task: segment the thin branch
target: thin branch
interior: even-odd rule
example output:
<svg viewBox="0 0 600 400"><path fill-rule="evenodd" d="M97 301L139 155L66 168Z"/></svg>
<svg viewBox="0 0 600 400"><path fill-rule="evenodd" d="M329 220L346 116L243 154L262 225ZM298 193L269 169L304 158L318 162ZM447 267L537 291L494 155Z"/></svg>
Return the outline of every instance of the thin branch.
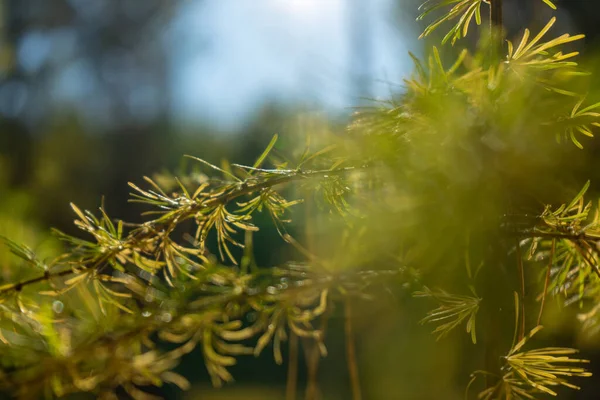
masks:
<svg viewBox="0 0 600 400"><path fill-rule="evenodd" d="M522 238L541 238L558 239L581 240L600 241L600 236L596 235L591 235L584 232L576 233L554 232L545 232L533 230L524 230L522 231L511 232L514 236Z"/></svg>
<svg viewBox="0 0 600 400"><path fill-rule="evenodd" d="M490 0L490 27L492 31L496 29L501 30L503 25L503 7L502 0Z"/></svg>
<svg viewBox="0 0 600 400"><path fill-rule="evenodd" d="M543 312L548 289L549 285L551 268L552 267L555 251L556 239L552 239L552 244L550 256L545 279L543 295L541 302L540 309L538 317L536 326L540 326Z"/></svg>
<svg viewBox="0 0 600 400"><path fill-rule="evenodd" d="M503 9L502 0L490 0L490 15L489 19L490 25L490 33L492 41L491 48L492 46L492 56L491 61L494 62L498 59L498 55L503 47L502 33L503 27Z"/></svg>
<svg viewBox="0 0 600 400"><path fill-rule="evenodd" d="M525 335L525 278L523 265L523 261L521 252L520 243L518 239L516 239L516 253L517 257L520 280L521 306L521 322L519 334L519 342L523 339Z"/></svg>
<svg viewBox="0 0 600 400"><path fill-rule="evenodd" d="M311 346L306 346L308 340L306 338L304 347L305 349L305 356L307 360L307 376L308 374L306 392L305 396L305 400L316 400L318 391L317 375L320 358L319 349L315 343L311 343Z"/></svg>
<svg viewBox="0 0 600 400"><path fill-rule="evenodd" d="M305 341L304 350L305 348L305 356L307 364L307 384L305 396L305 400L316 400L318 391L317 373L320 360L320 355L316 344L312 342L308 345L309 341ZM310 259L312 258L312 252L314 249L313 220L309 217L312 204L312 197L306 196L304 211L305 213L305 221L306 225L304 231L306 244L308 247L308 251L301 251L305 249L299 249L303 255ZM293 244L296 242L292 240L289 242Z"/></svg>
<svg viewBox="0 0 600 400"><path fill-rule="evenodd" d="M297 390L298 362L298 337L294 332L290 332L289 345L289 351L288 370L286 388L286 400L296 400Z"/></svg>
<svg viewBox="0 0 600 400"><path fill-rule="evenodd" d="M319 390L317 376L321 353L318 344L309 339L305 338L303 347L305 350L305 357L307 361L307 370L308 374L307 387L305 396L305 400L317 400ZM332 316L333 308L330 304L320 318L321 322L320 327L322 341L326 336L327 329L329 318ZM313 347L308 347L310 343Z"/></svg>
<svg viewBox="0 0 600 400"><path fill-rule="evenodd" d="M598 276L600 279L600 267L594 262L593 257L594 253L598 254L598 250L591 246L590 246L588 242L600 242L600 237L597 235L590 235L583 232L573 234L558 232L547 232L525 231L515 232L517 240L521 237L536 238L549 238L554 240L559 239L563 239L572 241L576 249ZM589 251L583 251L581 245L587 248Z"/></svg>
<svg viewBox="0 0 600 400"><path fill-rule="evenodd" d="M593 258L593 254L594 250L584 241L580 241L580 242L574 242L575 248L597 275L600 279L600 270L598 266L595 262ZM582 243L588 246L588 248L589 252L581 248L583 247L579 244Z"/></svg>
<svg viewBox="0 0 600 400"><path fill-rule="evenodd" d="M360 385L360 381L356 356L353 327L352 326L352 313L351 298L347 296L344 309L345 311L345 322L346 350L347 361L352 391L352 400L361 400L362 398Z"/></svg>

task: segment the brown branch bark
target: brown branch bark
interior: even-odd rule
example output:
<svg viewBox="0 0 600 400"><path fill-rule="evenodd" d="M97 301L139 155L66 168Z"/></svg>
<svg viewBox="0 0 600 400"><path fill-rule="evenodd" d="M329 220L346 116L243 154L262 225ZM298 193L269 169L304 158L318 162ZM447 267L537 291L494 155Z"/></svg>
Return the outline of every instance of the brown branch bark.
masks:
<svg viewBox="0 0 600 400"><path fill-rule="evenodd" d="M351 298L347 297L345 303L345 322L346 350L346 354L351 385L352 393L352 400L361 400L362 398L360 383L360 379L358 369L358 365L356 356L355 341L352 323L352 309Z"/></svg>
<svg viewBox="0 0 600 400"><path fill-rule="evenodd" d="M521 313L521 320L518 339L520 341L524 338L525 334L525 324L526 320L525 313L525 277L524 273L523 262L520 245L518 238L516 240L516 253L518 265L519 272L520 286L520 295L521 299L520 303Z"/></svg>
<svg viewBox="0 0 600 400"><path fill-rule="evenodd" d="M290 332L289 349L288 370L286 388L286 400L296 400L297 390L298 362L298 337L294 332Z"/></svg>

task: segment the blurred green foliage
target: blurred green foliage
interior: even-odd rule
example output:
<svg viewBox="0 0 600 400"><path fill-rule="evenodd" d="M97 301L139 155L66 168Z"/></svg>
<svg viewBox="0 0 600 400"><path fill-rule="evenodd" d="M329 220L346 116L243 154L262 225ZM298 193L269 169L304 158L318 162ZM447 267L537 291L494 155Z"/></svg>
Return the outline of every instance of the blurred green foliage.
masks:
<svg viewBox="0 0 600 400"><path fill-rule="evenodd" d="M297 370L292 392L306 392L306 398L357 399L356 363L363 399L460 399L471 383L470 399L538 398L556 391L566 399L574 385L593 395L595 383L578 379L588 376L586 361L597 351L599 285L597 244L600 226L596 205L587 200L598 194L595 129L598 123L597 80L585 73L594 60L575 65L573 52L561 49L581 36L553 35L553 19L541 31L511 39L506 61L489 52L494 36L484 37L474 51L435 47L424 57L412 56L416 70L394 98L359 109L349 125L315 115L267 108L242 136L197 135L120 133L106 137L89 136L73 116L55 121L42 138L14 135L2 149L0 185L0 234L13 240L0 250L4 342L2 386L25 397L54 396L75 392L146 398L144 392L173 395L163 382L188 388L187 379L199 375L219 385L235 376L243 388L215 392L205 387L192 388L185 398L283 398L285 374L275 363ZM447 38L462 39L483 1L439 3L470 13ZM40 232L51 224L66 233L67 245ZM34 263L8 255L11 244L18 254L33 248L37 258ZM132 188L144 205L124 203ZM280 387L272 391L242 386L249 383ZM586 354L573 357L575 350L556 346L581 346ZM41 278L23 290L20 281ZM131 216L141 209L155 214ZM180 157L187 153L206 161ZM286 347L298 339L300 348Z"/></svg>
<svg viewBox="0 0 600 400"><path fill-rule="evenodd" d="M2 195L0 199L0 236L10 238L16 242L25 244L34 249L41 259L49 259L57 256L62 249L58 241L49 236L49 232L32 217L37 207L36 200L31 194L23 190L14 190L9 187L8 180L10 171L7 160L0 158L0 191ZM0 265L2 269L2 281L20 280L19 270L24 265L15 264L15 260L8 247L4 246L0 248Z"/></svg>

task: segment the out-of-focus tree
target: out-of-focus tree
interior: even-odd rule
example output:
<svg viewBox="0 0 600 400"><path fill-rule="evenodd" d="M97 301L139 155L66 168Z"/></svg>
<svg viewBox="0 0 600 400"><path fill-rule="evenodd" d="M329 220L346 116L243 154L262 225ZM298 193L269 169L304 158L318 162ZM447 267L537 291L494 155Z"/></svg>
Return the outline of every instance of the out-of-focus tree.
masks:
<svg viewBox="0 0 600 400"><path fill-rule="evenodd" d="M168 77L166 50L164 43L165 27L171 19L172 2L152 0L142 2L105 0L92 1L80 0L26 0L5 0L4 8L5 39L11 46L15 55L13 67L2 82L0 92L3 106L0 111L4 116L21 118L30 126L38 126L47 122L57 110L72 109L82 113L88 130L126 130L130 127L140 126L144 127L165 117L168 109Z"/></svg>

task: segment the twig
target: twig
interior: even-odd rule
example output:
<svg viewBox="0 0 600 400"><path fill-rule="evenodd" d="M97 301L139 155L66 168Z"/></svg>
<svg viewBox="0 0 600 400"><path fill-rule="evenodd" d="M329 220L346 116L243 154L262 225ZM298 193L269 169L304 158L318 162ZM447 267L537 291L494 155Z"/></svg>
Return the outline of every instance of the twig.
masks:
<svg viewBox="0 0 600 400"><path fill-rule="evenodd" d="M351 298L347 297L345 301L345 325L346 347L346 352L349 374L351 383L352 395L353 400L362 400L359 375L354 339L354 334L352 324L352 313Z"/></svg>
<svg viewBox="0 0 600 400"><path fill-rule="evenodd" d="M525 278L520 243L517 237L516 242L516 250L520 280L521 302L521 324L519 334L519 341L523 340L525 333Z"/></svg>
<svg viewBox="0 0 600 400"><path fill-rule="evenodd" d="M515 236L522 238L543 238L558 239L581 240L587 240L596 241L600 240L600 235L591 235L584 232L578 233L552 232L547 232L532 230L524 230L511 233Z"/></svg>
<svg viewBox="0 0 600 400"><path fill-rule="evenodd" d="M516 232L517 241L519 237L540 238L563 239L572 241L575 248L600 278L600 268L594 261L589 259L594 253L598 254L598 251L591 247L588 242L600 242L600 237L597 235L592 235L582 232L573 234L558 232L547 232L525 231L520 232ZM580 244L584 244L588 251L583 251Z"/></svg>
<svg viewBox="0 0 600 400"><path fill-rule="evenodd" d="M316 400L318 390L317 375L320 358L319 350L318 347L315 343L311 343L311 346L306 346L305 342L305 354L307 361L307 385L305 397L305 400Z"/></svg>
<svg viewBox="0 0 600 400"><path fill-rule="evenodd" d="M578 242L575 242L574 245L575 248L583 258L590 267L591 267L598 277L600 277L600 270L598 266L594 261L593 256L594 250L591 248L589 248L589 254L587 250L582 249ZM582 243L587 244L587 243L583 241Z"/></svg>
<svg viewBox="0 0 600 400"><path fill-rule="evenodd" d="M490 0L490 33L492 41L491 47L492 53L491 61L495 63L498 58L499 53L503 47L502 35L503 25L503 13L502 0Z"/></svg>
<svg viewBox="0 0 600 400"><path fill-rule="evenodd" d="M297 393L298 360L298 337L294 332L290 332L289 345L289 351L288 370L286 388L286 400L295 400Z"/></svg>
<svg viewBox="0 0 600 400"><path fill-rule="evenodd" d="M555 252L556 239L552 239L552 246L547 269L544 286L543 297L542 297L540 309L537 321L537 325L540 325L543 312L544 308L545 301L548 289L551 269Z"/></svg>
<svg viewBox="0 0 600 400"><path fill-rule="evenodd" d="M492 30L497 29L502 29L503 23L503 7L502 0L490 0L490 27Z"/></svg>
<svg viewBox="0 0 600 400"><path fill-rule="evenodd" d="M320 358L320 350L318 344L306 338L304 342L305 355L307 362L307 368L308 376L305 400L316 400L318 396L318 388L317 375ZM322 314L320 318L321 322L320 326L321 336L321 340L325 339L329 319L333 311L333 307L329 304L324 314ZM312 347L307 346L310 343Z"/></svg>
<svg viewBox="0 0 600 400"><path fill-rule="evenodd" d="M307 362L307 384L305 396L305 400L316 400L318 391L317 373L320 360L320 355L317 345L312 341L309 347L305 341L305 355ZM308 251L303 251L299 249L308 259L311 259L312 252L314 251L313 220L310 216L310 214L312 203L312 196L305 196L305 205L304 209L305 217L305 226L304 233L306 244L308 247ZM289 243L294 244L293 240Z"/></svg>

